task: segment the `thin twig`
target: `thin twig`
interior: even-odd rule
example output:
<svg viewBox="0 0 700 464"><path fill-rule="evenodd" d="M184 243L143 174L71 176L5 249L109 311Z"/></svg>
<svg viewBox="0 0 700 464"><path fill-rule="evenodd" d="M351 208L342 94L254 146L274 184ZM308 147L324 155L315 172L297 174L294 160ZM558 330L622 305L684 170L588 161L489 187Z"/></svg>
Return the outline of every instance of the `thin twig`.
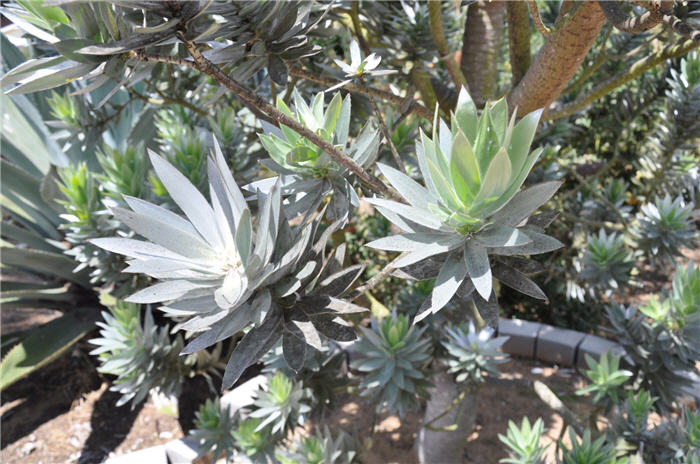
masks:
<svg viewBox="0 0 700 464"><path fill-rule="evenodd" d="M204 57L193 42L185 39L184 34L180 32L180 38L194 60L194 67L201 72L210 76L216 81L236 94L241 101L250 107L254 107L261 111L278 123L287 126L325 151L338 163L356 175L358 179L366 184L376 191L394 200L400 200L400 196L348 156L341 152L332 144L267 102L262 98L229 76L219 67Z"/></svg>
<svg viewBox="0 0 700 464"><path fill-rule="evenodd" d="M383 117L373 96L368 95L373 110L379 121L380 127L389 146L393 157L397 165L398 169L405 173L406 172L406 168L392 140L391 135L387 127ZM364 79L361 75L359 79L361 87L366 90L367 86Z"/></svg>
<svg viewBox="0 0 700 464"><path fill-rule="evenodd" d="M639 60L627 68L619 74L612 77L596 86L588 92L572 102L568 103L553 111L548 112L543 118L547 121L566 117L582 109L593 102L640 75L646 71L671 58L676 58L684 55L700 45L700 43L689 40L683 42L667 46L662 50Z"/></svg>
<svg viewBox="0 0 700 464"><path fill-rule="evenodd" d="M533 17L533 21L537 30L546 37L548 37L560 29L574 16L581 5L583 1L576 1L573 7L557 20L557 22L551 27L547 27L542 20L535 0L527 0L529 6Z"/></svg>
<svg viewBox="0 0 700 464"><path fill-rule="evenodd" d="M388 91L368 86L364 89L360 86L351 82L342 87L351 92L368 95L400 105L410 102L410 111L431 122L433 116L430 110L409 98L403 98ZM326 86L331 87L341 83L337 79L323 77L296 66L288 64L289 73L294 76Z"/></svg>
<svg viewBox="0 0 700 464"><path fill-rule="evenodd" d="M610 200L600 193L599 189L592 188L585 178L578 173L575 168L572 168L568 166L563 166L579 183L584 185L596 198L602 202L616 214L622 223L623 225L627 225L628 221L622 214L619 210Z"/></svg>
<svg viewBox="0 0 700 464"><path fill-rule="evenodd" d="M467 87L467 81L462 71L454 58L454 53L451 53L444 33L442 18L442 2L436 1L428 1L429 22L432 36L438 48L441 58L445 65L456 88Z"/></svg>
<svg viewBox="0 0 700 464"><path fill-rule="evenodd" d="M530 8L534 23L536 28L540 33L546 37L550 36L552 32L543 22L542 20L535 0L526 0Z"/></svg>
<svg viewBox="0 0 700 464"><path fill-rule="evenodd" d="M362 32L362 26L359 17L359 0L351 0L351 8L349 13L353 26L354 31L358 41L360 47L365 56L369 55L371 52L370 48Z"/></svg>

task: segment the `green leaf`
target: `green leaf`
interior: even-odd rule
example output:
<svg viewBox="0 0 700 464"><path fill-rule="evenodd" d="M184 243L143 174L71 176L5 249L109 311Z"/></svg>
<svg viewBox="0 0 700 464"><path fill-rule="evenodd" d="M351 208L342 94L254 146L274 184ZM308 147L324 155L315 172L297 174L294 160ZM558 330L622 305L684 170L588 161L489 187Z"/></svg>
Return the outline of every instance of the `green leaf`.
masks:
<svg viewBox="0 0 700 464"><path fill-rule="evenodd" d="M484 217L488 217L496 212L506 204L513 197L523 184L529 173L543 151L543 148L539 148L531 153L527 159L525 165L520 173L510 181L510 184L507 190L503 193L498 201L485 205L485 206L481 213Z"/></svg>
<svg viewBox="0 0 700 464"><path fill-rule="evenodd" d="M15 382L58 357L90 331L95 325L93 320L84 320L78 319L69 314L67 314L30 331L26 337L9 351L0 364L0 390L4 389Z"/></svg>
<svg viewBox="0 0 700 464"><path fill-rule="evenodd" d="M324 117L323 129L329 134L333 133L335 129L339 119L343 103L340 93L339 92L334 95L331 101L326 110Z"/></svg>
<svg viewBox="0 0 700 464"><path fill-rule="evenodd" d="M525 166L525 162L531 146L543 110L542 109L531 112L518 122L513 130L508 151L512 162L514 175L519 175Z"/></svg>
<svg viewBox="0 0 700 464"><path fill-rule="evenodd" d="M62 254L30 249L23 249L12 247L2 247L1 256L3 265L26 269L49 276L56 276L88 288L89 285L87 272L83 271L75 274L73 270L76 266L76 262L69 257Z"/></svg>
<svg viewBox="0 0 700 464"><path fill-rule="evenodd" d="M66 84L78 78L86 75L96 67L96 64L78 62L70 60L55 64L49 67L35 70L27 74L29 75L24 77L19 85L4 93L7 95L30 93L55 88Z"/></svg>
<svg viewBox="0 0 700 464"><path fill-rule="evenodd" d="M474 143L472 144L479 168L480 178L484 179L494 156L499 149L500 145L498 141L498 137L491 128L490 119L490 106L486 105L479 120L476 137Z"/></svg>
<svg viewBox="0 0 700 464"><path fill-rule="evenodd" d="M485 205L496 201L503 196L504 192L508 189L511 172L511 163L505 148L501 148L493 159L481 183L480 191L474 200L473 206L470 210L470 214L476 215Z"/></svg>
<svg viewBox="0 0 700 464"><path fill-rule="evenodd" d="M459 127L471 143L475 142L477 131L477 126L478 120L476 107L471 97L465 88L463 86L459 93L455 114L455 119Z"/></svg>
<svg viewBox="0 0 700 464"><path fill-rule="evenodd" d="M450 171L457 195L465 205L469 205L473 200L479 191L481 183L477 161L467 137L460 129L453 142L452 149Z"/></svg>
<svg viewBox="0 0 700 464"><path fill-rule="evenodd" d="M497 136L500 144L503 145L508 121L508 110L505 96L497 101L491 104L490 117L491 128Z"/></svg>
<svg viewBox="0 0 700 464"><path fill-rule="evenodd" d="M335 128L335 143L344 148L347 142L349 132L351 112L351 98L349 92L343 101L337 122Z"/></svg>

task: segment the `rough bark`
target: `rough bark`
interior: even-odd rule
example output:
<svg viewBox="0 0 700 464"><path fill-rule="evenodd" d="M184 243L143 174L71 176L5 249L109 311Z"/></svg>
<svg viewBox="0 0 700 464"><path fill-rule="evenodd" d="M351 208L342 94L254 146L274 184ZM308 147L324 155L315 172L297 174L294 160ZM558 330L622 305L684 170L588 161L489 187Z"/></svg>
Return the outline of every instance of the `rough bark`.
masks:
<svg viewBox="0 0 700 464"><path fill-rule="evenodd" d="M593 44L605 21L605 16L596 1L586 1L581 5L576 13L567 23L550 35L535 57L528 71L520 82L508 95L508 104L510 108L518 107L518 116L523 116L528 113L539 108L547 108L560 94L580 66Z"/></svg>
<svg viewBox="0 0 700 464"><path fill-rule="evenodd" d="M530 24L527 3L519 1L509 1L506 5L509 41L509 46L512 80L512 86L517 85L524 76L529 67L531 62L530 39Z"/></svg>
<svg viewBox="0 0 700 464"><path fill-rule="evenodd" d="M505 6L503 1L485 1L481 0L469 6L466 18L461 57L461 69L468 84L470 95L477 105L483 105L485 101L493 98L497 90L497 81L496 76L498 63L499 45L505 18Z"/></svg>
<svg viewBox="0 0 700 464"><path fill-rule="evenodd" d="M478 397L476 392L467 395L459 405L453 407L448 414L431 424L433 428L447 427L454 424L459 426L453 431L436 431L430 430L424 425L448 409L460 393L458 386L445 371L440 371L430 379L434 386L429 392L431 397L427 404L423 423L417 435L416 446L419 462L423 464L462 464L465 444L474 426L476 418Z"/></svg>

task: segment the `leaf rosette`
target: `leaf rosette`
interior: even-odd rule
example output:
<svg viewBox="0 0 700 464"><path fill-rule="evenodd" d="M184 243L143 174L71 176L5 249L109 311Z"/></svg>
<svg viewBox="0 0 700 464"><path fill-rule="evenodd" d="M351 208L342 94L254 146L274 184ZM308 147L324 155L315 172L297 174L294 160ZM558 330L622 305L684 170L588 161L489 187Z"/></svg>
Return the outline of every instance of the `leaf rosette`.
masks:
<svg viewBox="0 0 700 464"><path fill-rule="evenodd" d="M537 269L536 263L510 256L543 253L562 247L560 242L544 234L544 229L554 218L556 214L546 213L530 217L533 212L547 201L560 186L561 182L544 182L519 192L527 176L542 152L541 148L531 152L530 147L542 110L525 115L516 125L514 116L508 120L508 108L504 99L486 105L479 118L475 104L463 88L450 127L436 116L433 126L432 140L422 132L416 147L419 166L425 182L425 187L399 171L383 164L377 164L382 173L408 203L401 203L381 198L367 198L381 214L402 230L403 234L382 238L367 245L381 250L406 252L392 264L401 269L400 276L421 280L436 278L435 288L421 309L416 321L442 309L456 293L465 298L476 289L474 300L487 322L495 323L497 315L496 297L492 290L492 278L532 297L546 299L544 293L525 274ZM504 259L490 260L488 255L496 255Z"/></svg>
<svg viewBox="0 0 700 464"><path fill-rule="evenodd" d="M355 331L337 315L365 310L338 298L361 274L363 266L357 265L343 269L344 247L336 248L327 259L324 249L330 235L341 224L337 222L326 228L315 242L321 216L293 230L287 223L282 207L279 182L275 182L267 193L257 191L258 213L254 224L250 210L225 161L219 145L214 141L214 154L207 159L211 204L189 180L167 161L153 152L149 153L156 174L185 217L159 206L128 196L123 198L131 210L112 207L113 216L149 241L115 237L91 240L95 245L131 258L125 272L145 274L160 281L131 295L127 301L138 303L166 303L159 309L181 321L175 328L196 334L181 353L187 354L206 348L247 328L252 327L239 342L227 364L222 387L229 388L249 365L257 361L282 337L285 360L297 372L303 367L307 343L320 349L322 345L321 335L337 340L348 341L355 339Z"/></svg>
<svg viewBox="0 0 700 464"><path fill-rule="evenodd" d="M263 123L265 134L260 136L260 140L272 159L261 163L274 172L278 172L283 195L287 196L286 211L290 217L316 209L323 199L332 193L328 210L329 217L335 219L346 218L355 206L359 206L359 198L347 178L347 169L337 163L323 149L284 125L279 128ZM277 100L277 108L347 154L360 166L367 167L377 156L380 138L379 133L369 121L365 124L354 142L349 143L351 104L350 94L343 99L337 92L324 110L324 92L317 93L309 104L295 90L293 94L295 113L291 111L281 98ZM249 185L245 189L253 191L260 189L266 192L275 180L267 179Z"/></svg>

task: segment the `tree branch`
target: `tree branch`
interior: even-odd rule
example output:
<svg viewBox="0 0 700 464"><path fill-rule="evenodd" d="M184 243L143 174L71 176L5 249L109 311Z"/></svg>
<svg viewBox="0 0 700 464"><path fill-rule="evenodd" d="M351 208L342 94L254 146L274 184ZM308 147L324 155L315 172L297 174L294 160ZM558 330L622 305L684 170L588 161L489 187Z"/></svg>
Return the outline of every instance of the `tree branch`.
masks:
<svg viewBox="0 0 700 464"><path fill-rule="evenodd" d="M467 81L459 66L454 58L454 54L450 52L448 44L445 37L442 19L442 2L436 1L428 2L429 22L432 36L440 54L441 60L444 62L452 81L457 89L467 86Z"/></svg>
<svg viewBox="0 0 700 464"><path fill-rule="evenodd" d="M531 63L530 32L530 27L528 9L526 4L520 1L511 1L506 3L507 20L509 39L509 46L512 80L512 86L517 85L526 73Z"/></svg>
<svg viewBox="0 0 700 464"><path fill-rule="evenodd" d="M571 15L569 20L560 20L561 26L548 38L535 57L526 74L507 96L509 108L518 108L518 116L523 116L539 108L547 108L558 96L579 68L581 63L594 43L605 21L605 17L597 2L591 1L580 2L577 12L573 13L575 6L564 16Z"/></svg>
<svg viewBox="0 0 700 464"><path fill-rule="evenodd" d="M607 19L620 31L632 34L640 34L650 29L660 23L662 19L662 14L660 10L648 11L639 16L633 15L630 18L621 8L619 2L615 1L600 1L599 4Z"/></svg>
<svg viewBox="0 0 700 464"><path fill-rule="evenodd" d="M398 169L405 173L407 172L404 164L391 138L391 135L387 127L383 117L373 96L369 95L368 97L371 105L380 125L383 134L386 139L395 162L396 162ZM366 83L363 77L361 75L359 79L361 87L366 89Z"/></svg>
<svg viewBox="0 0 700 464"><path fill-rule="evenodd" d="M433 115L429 109L418 103L407 98L403 98L388 91L369 86L361 87L351 82L342 87L348 91L374 97L391 102L398 105L405 105L408 100L409 104L408 111L413 113L431 122ZM308 80L326 86L331 87L340 83L338 80L317 75L294 65L288 64L289 73L293 76Z"/></svg>
<svg viewBox="0 0 700 464"><path fill-rule="evenodd" d="M351 158L340 151L334 146L292 118L288 116L245 87L229 76L219 67L205 58L193 42L185 39L184 34L180 33L180 39L184 44L194 61L195 68L211 77L221 85L235 93L242 102L255 107L265 113L275 121L290 128L327 152L334 160L357 176L357 178L369 186L374 190L394 200L400 200L400 196L385 185L377 178L366 171Z"/></svg>
<svg viewBox="0 0 700 464"><path fill-rule="evenodd" d="M552 32L544 23L541 17L535 0L527 0L527 3L530 9L536 29L543 35L546 37L550 36Z"/></svg>
<svg viewBox="0 0 700 464"><path fill-rule="evenodd" d="M566 117L582 109L591 103L609 93L645 72L670 58L676 58L684 55L693 49L699 47L700 43L691 40L687 40L680 43L665 47L660 51L639 60L622 73L612 77L596 86L586 94L574 101L566 104L559 108L545 115L544 120L552 120Z"/></svg>

